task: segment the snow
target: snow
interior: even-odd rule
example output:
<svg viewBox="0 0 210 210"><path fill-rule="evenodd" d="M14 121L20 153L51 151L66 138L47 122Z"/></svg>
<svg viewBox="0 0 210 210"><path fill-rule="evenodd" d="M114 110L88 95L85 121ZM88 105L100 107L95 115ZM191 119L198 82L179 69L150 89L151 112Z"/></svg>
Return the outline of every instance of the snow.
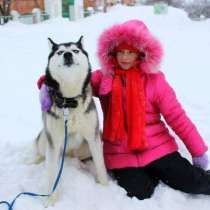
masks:
<svg viewBox="0 0 210 210"><path fill-rule="evenodd" d="M66 19L54 19L35 25L24 25L15 21L0 27L0 91L1 99L0 120L1 124L0 137L0 200L11 201L20 191L27 191L43 193L43 187L45 182L44 163L37 165L26 165L26 160L32 157L32 142L42 126L41 119L41 114L38 96L39 92L36 86L37 79L44 73L47 62L47 57L49 52L47 38L51 38L56 42L62 42L77 41L81 35L84 35L85 47L89 54L91 64L94 70L99 67L96 55L97 38L104 29L113 24L135 18L142 19L150 29L162 42L165 52L162 68L169 82L174 88L178 97L189 116L197 126L207 145L210 146L210 99L209 95L210 85L209 79L210 75L210 20L199 22L194 22L189 19L184 11L169 7L168 14L162 15L153 15L153 7L139 6L134 7L116 6L106 14L98 14L72 23ZM110 178L109 186L102 186L95 182L93 165L89 162L90 172L81 168L77 159L66 159L60 200L48 210L130 210L146 210L150 209L155 210L195 210L199 209L209 210L210 202L210 196L200 195L189 195L172 189L161 183L156 189L152 198L142 201L132 198L128 198L125 191L121 188ZM44 210L42 199L36 199L22 196L16 203L15 210ZM189 154L177 137L182 155L190 159ZM6 209L6 206L1 205L0 209Z"/></svg>

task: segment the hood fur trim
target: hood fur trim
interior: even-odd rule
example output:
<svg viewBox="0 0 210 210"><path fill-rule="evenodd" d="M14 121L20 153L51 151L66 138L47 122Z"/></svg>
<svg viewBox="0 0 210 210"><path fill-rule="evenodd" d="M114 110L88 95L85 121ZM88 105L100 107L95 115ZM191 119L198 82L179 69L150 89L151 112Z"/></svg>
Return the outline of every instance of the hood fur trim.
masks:
<svg viewBox="0 0 210 210"><path fill-rule="evenodd" d="M98 43L98 48L97 53L102 69L105 73L109 73L113 72L113 67L114 69L115 64L113 56L113 51L119 44L124 42L136 48L146 56L142 59L140 63L140 67L144 73L154 73L159 71L161 61L163 53L162 47L160 43L150 32L146 26L142 21L136 20L131 20L121 24L115 25L108 29L103 32L99 38Z"/></svg>

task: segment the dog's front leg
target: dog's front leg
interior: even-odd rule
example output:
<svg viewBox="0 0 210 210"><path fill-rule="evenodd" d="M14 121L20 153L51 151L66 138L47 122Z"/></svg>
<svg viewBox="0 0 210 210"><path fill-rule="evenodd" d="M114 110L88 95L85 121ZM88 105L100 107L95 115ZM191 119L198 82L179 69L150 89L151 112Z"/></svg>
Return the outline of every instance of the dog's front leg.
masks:
<svg viewBox="0 0 210 210"><path fill-rule="evenodd" d="M98 134L95 139L87 140L88 142L89 147L92 155L94 164L96 168L97 177L99 182L104 185L107 185L108 183L108 178L107 173L104 162L103 153L102 143L100 137L100 135Z"/></svg>
<svg viewBox="0 0 210 210"><path fill-rule="evenodd" d="M58 199L59 195L59 184L56 189L53 193L52 193L54 184L55 184L55 180L56 180L59 169L60 157L60 148L48 144L47 146L46 155L46 161L47 179L47 191L49 195L51 193L53 194L46 200L45 207L53 206Z"/></svg>
<svg viewBox="0 0 210 210"><path fill-rule="evenodd" d="M46 149L46 145L47 139L46 141L46 136L43 130L41 130L35 139L32 143L32 149L30 157L27 157L24 161L25 164L38 164L44 161L45 159L45 152L44 152Z"/></svg>

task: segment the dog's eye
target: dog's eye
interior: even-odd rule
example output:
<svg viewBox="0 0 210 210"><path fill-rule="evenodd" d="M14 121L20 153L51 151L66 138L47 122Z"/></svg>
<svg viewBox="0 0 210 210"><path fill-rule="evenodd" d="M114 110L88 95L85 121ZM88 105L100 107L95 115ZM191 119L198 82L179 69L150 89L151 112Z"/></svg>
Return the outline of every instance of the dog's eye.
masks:
<svg viewBox="0 0 210 210"><path fill-rule="evenodd" d="M64 51L58 51L57 53L58 55L62 55Z"/></svg>
<svg viewBox="0 0 210 210"><path fill-rule="evenodd" d="M75 50L77 49L71 51L75 52L73 53L79 53L79 50Z"/></svg>

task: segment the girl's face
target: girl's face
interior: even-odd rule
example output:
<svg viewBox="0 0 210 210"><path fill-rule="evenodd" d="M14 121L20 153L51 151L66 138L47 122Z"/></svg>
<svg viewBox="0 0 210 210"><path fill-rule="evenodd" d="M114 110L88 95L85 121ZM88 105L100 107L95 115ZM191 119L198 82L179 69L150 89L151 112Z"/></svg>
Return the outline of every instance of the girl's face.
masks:
<svg viewBox="0 0 210 210"><path fill-rule="evenodd" d="M118 64L123 70L127 70L134 66L136 63L138 57L138 53L132 51L127 49L122 50L118 51L116 55L116 59Z"/></svg>

